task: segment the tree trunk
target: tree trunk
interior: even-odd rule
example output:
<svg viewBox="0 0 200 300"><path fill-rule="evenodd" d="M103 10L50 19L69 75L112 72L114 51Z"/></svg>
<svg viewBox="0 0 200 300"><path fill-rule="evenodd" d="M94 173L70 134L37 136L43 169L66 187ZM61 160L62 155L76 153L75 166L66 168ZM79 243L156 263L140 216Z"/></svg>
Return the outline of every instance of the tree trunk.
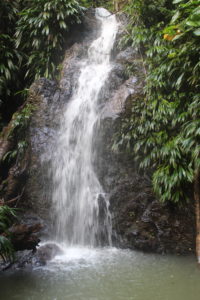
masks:
<svg viewBox="0 0 200 300"><path fill-rule="evenodd" d="M198 169L195 173L194 188L194 197L195 203L196 221L196 254L198 262L199 265L200 263L200 172Z"/></svg>

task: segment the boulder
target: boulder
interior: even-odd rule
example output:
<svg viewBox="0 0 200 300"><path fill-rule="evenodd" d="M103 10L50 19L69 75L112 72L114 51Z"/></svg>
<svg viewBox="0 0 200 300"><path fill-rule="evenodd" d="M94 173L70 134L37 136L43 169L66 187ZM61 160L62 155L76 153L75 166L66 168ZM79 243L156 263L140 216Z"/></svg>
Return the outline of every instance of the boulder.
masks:
<svg viewBox="0 0 200 300"><path fill-rule="evenodd" d="M33 263L37 265L46 265L48 261L52 260L55 256L63 254L63 251L59 245L55 243L51 242L50 242L43 245L38 248L33 259Z"/></svg>
<svg viewBox="0 0 200 300"><path fill-rule="evenodd" d="M41 230L42 226L40 223L30 226L25 224L21 224L13 225L9 230L10 235L11 233L11 241L15 251L30 250L31 250L35 251L40 241L40 240L37 235L37 233Z"/></svg>

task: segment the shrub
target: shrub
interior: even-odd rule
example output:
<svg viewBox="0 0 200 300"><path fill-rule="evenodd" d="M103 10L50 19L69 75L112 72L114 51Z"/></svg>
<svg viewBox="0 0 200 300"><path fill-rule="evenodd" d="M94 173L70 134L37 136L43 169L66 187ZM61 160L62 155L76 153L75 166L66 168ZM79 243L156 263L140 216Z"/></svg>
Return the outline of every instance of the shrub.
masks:
<svg viewBox="0 0 200 300"><path fill-rule="evenodd" d="M4 262L11 261L14 259L14 250L11 241L10 236L10 232L9 234L8 229L12 223L12 218L15 218L16 216L16 209L8 207L9 206L4 205L2 206L0 206L0 255Z"/></svg>
<svg viewBox="0 0 200 300"><path fill-rule="evenodd" d="M80 23L82 10L77 1L75 0L57 0L53 1L45 0L35 0L29 2L28 8L24 8L19 14L19 19L17 23L16 38L16 47L24 52L26 56L25 64L27 70L25 76L29 78L32 81L37 78L42 77L52 78L55 74L56 70L56 66L55 61L57 61L63 49L64 44L64 40L66 37L66 33L69 29L71 24Z"/></svg>

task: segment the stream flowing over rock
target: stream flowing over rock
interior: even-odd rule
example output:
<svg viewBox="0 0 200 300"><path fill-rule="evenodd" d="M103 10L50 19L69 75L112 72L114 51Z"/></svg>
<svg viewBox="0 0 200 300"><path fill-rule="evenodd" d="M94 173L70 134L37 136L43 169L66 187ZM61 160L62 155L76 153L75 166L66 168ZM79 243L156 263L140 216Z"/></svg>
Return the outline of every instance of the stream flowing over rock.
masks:
<svg viewBox="0 0 200 300"><path fill-rule="evenodd" d="M118 23L118 32L111 55L109 75L102 80L106 81L99 90L95 101L98 108L98 117L95 121L94 132L90 149L93 153L91 162L94 174L88 173L84 170L86 176L92 176L91 186L93 186L98 182L99 187L98 191L99 195L95 201L96 210L92 207L92 217L87 226L93 228L91 236L83 237L82 244L88 243L92 245L106 245L111 244L121 247L161 253L189 253L194 250L194 215L192 207L181 208L171 204L161 204L153 193L150 178L151 171L147 170L145 174L140 174L137 165L133 162L133 158L124 151L117 153L112 150L115 135L120 129L121 120L130 114L131 102L138 97L143 101L142 89L143 85L143 68L140 57L134 49L129 46L120 49L120 40L123 35L127 21L123 13L116 16ZM28 102L34 104L35 108L28 133L29 144L26 170L28 174L21 204L27 212L37 216L43 223L42 238L52 239L55 232L61 231L65 236L68 229L74 233L68 233L68 243L81 241L75 233L76 221L78 227L87 230L84 224L78 223L84 210L80 210L75 217L70 209L70 200L75 201L71 192L67 201L68 207L62 207L55 213L56 206L52 206L52 193L55 197L55 184L58 186L56 197L63 197L59 188L62 178L58 177L52 184L52 173L57 172L55 161L65 159L60 151L68 151L67 147L56 149L60 145L56 142L62 137L59 132L61 117L73 96L74 91L78 89L78 81L81 71L81 62L86 62L85 69L89 60L87 54L92 44L100 35L101 21L95 17L95 10L89 9L79 30L75 28L70 37L63 64L59 82L46 79L41 79L33 83L31 87ZM57 225L56 218L63 217L68 213L72 214L65 224L65 230ZM112 235L109 242L108 226L104 222L110 213L112 226ZM135 70L131 76L126 72L127 63L135 61ZM51 245L47 250L48 254L41 254L39 260L47 256L51 258ZM66 115L67 120L65 129L67 133L71 115ZM70 185L75 189L74 183L70 182L65 188L69 189ZM96 216L98 224L97 228L93 220ZM87 107L89 117L91 107ZM54 164L46 156L53 158ZM100 243L95 237L98 233ZM79 138L83 138L83 130ZM83 147L88 147L84 144L82 140ZM5 141L2 147L6 147ZM69 194L69 190L64 192Z"/></svg>

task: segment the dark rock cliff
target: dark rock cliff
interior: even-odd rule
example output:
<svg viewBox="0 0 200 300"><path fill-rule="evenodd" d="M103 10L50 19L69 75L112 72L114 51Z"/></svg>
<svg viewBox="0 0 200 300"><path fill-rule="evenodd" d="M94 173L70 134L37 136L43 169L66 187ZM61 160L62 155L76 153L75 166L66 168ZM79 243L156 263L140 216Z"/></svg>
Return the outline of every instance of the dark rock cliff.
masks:
<svg viewBox="0 0 200 300"><path fill-rule="evenodd" d="M120 247L163 253L189 253L194 250L194 211L192 205L181 208L168 203L164 205L158 201L152 191L150 176L150 170L145 175L139 173L137 165L133 162L133 158L125 152L116 153L112 149L115 134L120 130L121 121L130 111L132 101L137 98L143 99L142 89L143 85L143 68L137 53L130 47L119 50L119 41L124 32L124 27L126 23L126 19L123 15L119 15L120 29L112 55L113 68L106 85L100 95L99 104L101 108L101 119L96 134L96 161L95 168L101 183L110 200L110 208L113 218L113 243ZM69 39L59 81L52 81L45 79L40 79L32 84L27 102L32 104L34 108L29 129L27 133L28 147L21 164L24 170L21 176L15 175L15 186L20 183L20 188L14 190L10 196L14 197L23 191L20 203L30 216L24 219L38 218L45 228L43 235L50 236L52 231L50 194L52 186L48 171L48 159L46 154L49 150L49 145L54 143L56 129L59 123L59 116L62 112L63 105L69 100L75 85L76 80L79 74L79 59L85 55L91 42L98 34L98 23L95 18L93 10L89 10L81 27L75 28ZM4 155L11 148L11 142L3 134L0 144L0 154ZM135 69L131 76L127 74L126 67L128 63L135 60ZM13 166L3 176L4 181L11 176ZM6 191L10 190L8 182Z"/></svg>

